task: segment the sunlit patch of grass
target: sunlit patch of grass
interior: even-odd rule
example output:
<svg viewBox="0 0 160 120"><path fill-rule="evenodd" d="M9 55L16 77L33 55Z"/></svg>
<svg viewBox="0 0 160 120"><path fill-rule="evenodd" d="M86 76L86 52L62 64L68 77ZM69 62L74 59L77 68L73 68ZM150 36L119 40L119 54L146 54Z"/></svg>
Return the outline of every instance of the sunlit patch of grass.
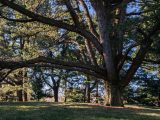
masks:
<svg viewBox="0 0 160 120"><path fill-rule="evenodd" d="M138 109L148 109L152 110L150 109L155 110L160 110L160 107L156 106L148 106L136 105L125 105L126 107Z"/></svg>
<svg viewBox="0 0 160 120"><path fill-rule="evenodd" d="M46 106L18 106L14 108L16 108L16 110L24 111L35 110L36 110L48 107Z"/></svg>
<svg viewBox="0 0 160 120"><path fill-rule="evenodd" d="M0 103L0 120L160 120L160 111L159 109L149 108L145 108L137 106L127 106L124 108L107 107L90 104L70 103L51 103L31 102L23 102L25 103L19 102L14 102L12 103Z"/></svg>
<svg viewBox="0 0 160 120"><path fill-rule="evenodd" d="M155 116L160 118L160 113L147 113L143 112L145 113L138 113L139 115L152 116L154 117Z"/></svg>

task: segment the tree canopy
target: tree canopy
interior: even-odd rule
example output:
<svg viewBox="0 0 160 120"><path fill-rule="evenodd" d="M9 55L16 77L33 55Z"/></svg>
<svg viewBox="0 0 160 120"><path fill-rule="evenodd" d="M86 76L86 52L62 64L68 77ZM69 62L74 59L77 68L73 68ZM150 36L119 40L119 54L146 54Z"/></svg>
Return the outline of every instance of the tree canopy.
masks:
<svg viewBox="0 0 160 120"><path fill-rule="evenodd" d="M125 88L135 77L137 77L141 70L147 71L148 67L153 69L149 73L155 72L159 75L160 53L159 49L160 45L159 36L160 38L160 23L159 19L160 9L160 0L20 0L0 0L1 32L1 38L0 40L1 48L0 55L1 53L0 63L1 77L0 81L2 81L12 72L20 68L31 68L38 67L52 69L50 68L64 69L72 71L77 71L104 81L105 91L105 104L112 105L123 105L123 99L122 95Z"/></svg>

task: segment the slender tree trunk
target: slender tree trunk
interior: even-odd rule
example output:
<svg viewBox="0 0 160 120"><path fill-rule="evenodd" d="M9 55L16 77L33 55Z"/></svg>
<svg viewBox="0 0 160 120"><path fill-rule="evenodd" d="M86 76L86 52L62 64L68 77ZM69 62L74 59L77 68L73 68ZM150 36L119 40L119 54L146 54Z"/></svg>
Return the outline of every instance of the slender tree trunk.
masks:
<svg viewBox="0 0 160 120"><path fill-rule="evenodd" d="M28 93L26 92L24 92L24 100L27 101L28 101Z"/></svg>
<svg viewBox="0 0 160 120"><path fill-rule="evenodd" d="M83 101L85 104L86 100L87 92L87 88L84 89L83 97Z"/></svg>
<svg viewBox="0 0 160 120"><path fill-rule="evenodd" d="M64 102L67 102L67 90L65 88L65 95Z"/></svg>
<svg viewBox="0 0 160 120"><path fill-rule="evenodd" d="M23 101L23 90L18 90L17 93L18 101L24 102Z"/></svg>
<svg viewBox="0 0 160 120"><path fill-rule="evenodd" d="M64 102L67 102L67 97L65 97Z"/></svg>
<svg viewBox="0 0 160 120"><path fill-rule="evenodd" d="M54 96L55 102L58 102L58 88L56 86L54 89Z"/></svg>
<svg viewBox="0 0 160 120"><path fill-rule="evenodd" d="M90 90L87 95L87 103L90 103Z"/></svg>
<svg viewBox="0 0 160 120"><path fill-rule="evenodd" d="M65 79L65 91L64 89L65 94L63 95L65 95L64 102L67 102L67 81Z"/></svg>
<svg viewBox="0 0 160 120"><path fill-rule="evenodd" d="M90 83L87 83L86 93L87 99L87 103L90 103Z"/></svg>
<svg viewBox="0 0 160 120"><path fill-rule="evenodd" d="M98 82L96 85L96 103L98 103L98 95L99 97L98 91L99 87L98 86Z"/></svg>
<svg viewBox="0 0 160 120"><path fill-rule="evenodd" d="M113 85L107 81L105 81L105 100L104 104L106 105L115 106L123 106L123 97L122 99L123 89L122 91L118 85Z"/></svg>
<svg viewBox="0 0 160 120"><path fill-rule="evenodd" d="M24 77L23 70L20 70L18 74L19 74L20 78L20 80L19 78L21 90L18 90L17 93L18 101L19 101L23 102L24 100L24 89L23 91L24 85Z"/></svg>
<svg viewBox="0 0 160 120"><path fill-rule="evenodd" d="M85 96L87 99L86 98L88 104L89 102L90 104L90 98L91 88L90 84L91 78L91 76L87 76L87 77L86 90L84 91L86 91Z"/></svg>

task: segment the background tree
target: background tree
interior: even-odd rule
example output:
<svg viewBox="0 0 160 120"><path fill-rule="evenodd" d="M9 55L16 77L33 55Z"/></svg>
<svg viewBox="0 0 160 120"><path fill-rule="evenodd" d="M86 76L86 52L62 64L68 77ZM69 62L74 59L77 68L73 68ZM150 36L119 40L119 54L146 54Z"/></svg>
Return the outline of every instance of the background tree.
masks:
<svg viewBox="0 0 160 120"><path fill-rule="evenodd" d="M43 89L44 89L44 88L43 74L41 74L41 72L39 68L35 68L32 76L31 79L32 88L33 92L32 96L39 101L41 98L45 96L45 93Z"/></svg>

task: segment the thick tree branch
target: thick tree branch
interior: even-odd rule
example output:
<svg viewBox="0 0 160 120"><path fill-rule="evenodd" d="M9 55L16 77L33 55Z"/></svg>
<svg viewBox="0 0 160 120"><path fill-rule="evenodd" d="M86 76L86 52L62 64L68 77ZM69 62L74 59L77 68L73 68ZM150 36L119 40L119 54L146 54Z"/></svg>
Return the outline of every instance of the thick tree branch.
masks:
<svg viewBox="0 0 160 120"><path fill-rule="evenodd" d="M94 35L99 39L99 35L95 29L94 25L92 20L87 6L85 2L83 1L85 0L80 0L81 3L84 9L85 16L86 16L89 28Z"/></svg>
<svg viewBox="0 0 160 120"><path fill-rule="evenodd" d="M71 4L71 1L69 0L65 0L65 3L68 9L68 11L69 11L72 18L75 24L75 26L79 26L79 19Z"/></svg>
<svg viewBox="0 0 160 120"><path fill-rule="evenodd" d="M68 24L60 20L57 20L43 16L40 15L30 11L19 5L12 2L8 0L0 0L0 3L13 9L31 18L31 19L35 19L34 20L48 25L53 26L60 28L62 28L70 31L75 32L81 35L92 42L95 48L97 48L97 49L102 55L102 47L98 40L93 34L88 31L85 30L81 28L79 28L73 25Z"/></svg>
<svg viewBox="0 0 160 120"><path fill-rule="evenodd" d="M132 64L128 70L126 75L121 84L123 88L124 87L127 86L131 80L137 70L144 60L146 54L151 46L151 45L153 41L151 37L155 35L160 29L160 24L158 23L151 29L153 30L149 31L147 37L145 34L144 39L143 41L142 39L142 43L138 52L136 56L133 60Z"/></svg>
<svg viewBox="0 0 160 120"><path fill-rule="evenodd" d="M140 44L133 44L131 45L130 45L128 49L127 49L125 53L120 60L117 66L118 71L120 71L121 70L123 66L125 61L127 60L129 52L133 49L131 48L133 48L139 45Z"/></svg>
<svg viewBox="0 0 160 120"><path fill-rule="evenodd" d="M92 64L96 66L98 66L95 56L94 52L92 48L92 46L90 42L91 41L85 40L85 42L86 48L90 58Z"/></svg>
<svg viewBox="0 0 160 120"><path fill-rule="evenodd" d="M87 65L83 63L79 63L66 61L58 60L46 57L44 57L40 56L40 57L29 60L23 61L4 61L0 60L0 68L3 69L16 69L26 67L33 67L37 66L42 67L52 67L62 69L66 69L79 71L84 73L89 74L94 76L94 74L97 78L99 76L101 78L105 78L103 77L107 74L104 73L106 73L104 69L100 68L99 68L96 66Z"/></svg>

